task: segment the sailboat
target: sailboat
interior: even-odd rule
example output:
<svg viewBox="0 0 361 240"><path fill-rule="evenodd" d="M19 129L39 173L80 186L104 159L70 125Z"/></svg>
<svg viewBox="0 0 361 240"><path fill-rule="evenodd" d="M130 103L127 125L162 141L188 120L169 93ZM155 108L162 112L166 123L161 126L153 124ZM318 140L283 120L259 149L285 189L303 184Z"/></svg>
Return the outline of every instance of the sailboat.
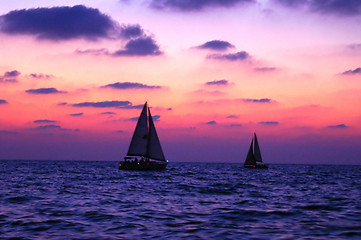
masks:
<svg viewBox="0 0 361 240"><path fill-rule="evenodd" d="M254 137L252 139L250 147L245 161L244 166L246 168L250 168L267 169L268 167L268 165L263 163L261 154L256 133L254 133Z"/></svg>
<svg viewBox="0 0 361 240"><path fill-rule="evenodd" d="M136 170L140 171L153 170L162 170L166 168L168 162L165 158L162 149L155 127L147 102L144 105L136 126L126 157L124 157L124 160L120 162L119 170Z"/></svg>

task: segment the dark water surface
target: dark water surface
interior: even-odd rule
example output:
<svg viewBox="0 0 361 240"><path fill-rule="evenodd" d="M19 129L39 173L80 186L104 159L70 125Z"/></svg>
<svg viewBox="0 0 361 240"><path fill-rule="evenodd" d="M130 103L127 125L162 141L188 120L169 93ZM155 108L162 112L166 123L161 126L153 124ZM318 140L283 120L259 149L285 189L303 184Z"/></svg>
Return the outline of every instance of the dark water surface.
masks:
<svg viewBox="0 0 361 240"><path fill-rule="evenodd" d="M0 239L16 238L25 239L221 239L361 239L361 166L291 165L271 165L269 170L244 169L241 164L171 163L165 171L155 172L130 172L117 170L118 162L55 161L0 161Z"/></svg>

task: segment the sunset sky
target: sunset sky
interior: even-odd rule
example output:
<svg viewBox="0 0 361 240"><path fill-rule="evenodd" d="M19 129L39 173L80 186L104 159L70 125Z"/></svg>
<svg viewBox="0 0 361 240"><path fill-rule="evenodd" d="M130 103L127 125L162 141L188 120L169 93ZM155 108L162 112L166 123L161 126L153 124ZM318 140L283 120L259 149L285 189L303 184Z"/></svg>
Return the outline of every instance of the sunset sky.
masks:
<svg viewBox="0 0 361 240"><path fill-rule="evenodd" d="M148 100L166 158L171 162L193 161L228 162L244 162L253 133L257 134L264 160L268 163L306 163L361 164L361 0L200 0L189 1L169 0L106 0L80 1L18 0L1 3L0 9L0 159L83 160L119 160L125 155L143 104Z"/></svg>

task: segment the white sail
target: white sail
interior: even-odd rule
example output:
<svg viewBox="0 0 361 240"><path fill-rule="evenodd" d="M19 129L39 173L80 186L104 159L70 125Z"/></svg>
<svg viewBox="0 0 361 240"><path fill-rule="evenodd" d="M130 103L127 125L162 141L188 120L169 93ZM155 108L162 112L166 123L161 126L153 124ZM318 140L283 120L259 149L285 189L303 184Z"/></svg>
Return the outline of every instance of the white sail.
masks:
<svg viewBox="0 0 361 240"><path fill-rule="evenodd" d="M147 114L147 101L144 105L143 109L140 116L131 141L128 151L128 156L144 156L147 154L148 136Z"/></svg>
<svg viewBox="0 0 361 240"><path fill-rule="evenodd" d="M254 134L254 158L256 162L262 162L262 159L260 150L256 134Z"/></svg>
<svg viewBox="0 0 361 240"><path fill-rule="evenodd" d="M252 139L250 147L245 161L244 165L254 165L256 162L254 158L253 151L253 139Z"/></svg>
<svg viewBox="0 0 361 240"><path fill-rule="evenodd" d="M152 159L154 159L162 161L166 161L166 160L163 153L159 139L156 131L152 117L149 109L148 108L149 120L149 133L148 150L146 156Z"/></svg>

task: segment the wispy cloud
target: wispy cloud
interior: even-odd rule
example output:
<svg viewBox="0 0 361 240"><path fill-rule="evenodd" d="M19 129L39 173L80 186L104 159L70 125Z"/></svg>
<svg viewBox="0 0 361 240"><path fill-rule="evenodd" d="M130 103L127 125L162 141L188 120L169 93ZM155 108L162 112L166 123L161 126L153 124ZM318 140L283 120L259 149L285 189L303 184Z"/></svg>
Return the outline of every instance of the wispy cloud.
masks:
<svg viewBox="0 0 361 240"><path fill-rule="evenodd" d="M335 129L344 129L348 128L348 126L344 124L339 124L337 125L331 125L327 126L328 128Z"/></svg>
<svg viewBox="0 0 361 240"><path fill-rule="evenodd" d="M201 49L206 49L218 51L225 51L231 48L234 48L234 46L228 42L227 41L217 40L211 40L213 41L209 41L201 45L196 47L196 48Z"/></svg>
<svg viewBox="0 0 361 240"><path fill-rule="evenodd" d="M224 79L220 80L217 80L206 82L205 85L210 86L225 86L229 85L229 81Z"/></svg>
<svg viewBox="0 0 361 240"><path fill-rule="evenodd" d="M46 123L54 123L58 122L54 120L42 119L40 120L34 120L33 123L41 124Z"/></svg>
<svg viewBox="0 0 361 240"><path fill-rule="evenodd" d="M228 8L233 7L240 4L253 3L256 1L254 0L194 0L189 1L169 0L151 0L151 2L150 6L153 8L160 10L173 10L185 12L190 12L201 11L208 8L217 8L221 7L224 8Z"/></svg>
<svg viewBox="0 0 361 240"><path fill-rule="evenodd" d="M19 71L15 70L6 72L1 76L0 77L0 83L3 82L16 82L18 81L18 77L19 77L21 73ZM1 21L1 17L0 19Z"/></svg>
<svg viewBox="0 0 361 240"><path fill-rule="evenodd" d="M53 94L64 93L68 93L65 91L60 91L55 88L40 88L38 89L32 89L26 90L27 93L34 94Z"/></svg>
<svg viewBox="0 0 361 240"><path fill-rule="evenodd" d="M236 53L222 54L212 54L207 56L208 59L224 60L233 61L243 61L250 60L251 56L246 52L245 51L241 51Z"/></svg>
<svg viewBox="0 0 361 240"><path fill-rule="evenodd" d="M230 115L225 118L232 119L237 119L240 117L236 115Z"/></svg>
<svg viewBox="0 0 361 240"><path fill-rule="evenodd" d="M114 115L117 113L113 112L103 112L99 114L106 115Z"/></svg>
<svg viewBox="0 0 361 240"><path fill-rule="evenodd" d="M324 14L330 14L342 16L359 16L361 13L361 1L355 0L321 0L323 1L317 0L306 0L308 1L300 0L275 0L285 6L296 9L305 8L310 11L319 13Z"/></svg>
<svg viewBox="0 0 361 240"><path fill-rule="evenodd" d="M75 103L71 105L74 107L85 107L104 108L110 108L115 107L113 108L132 109L140 109L144 106L142 105L133 105L131 102L127 101L103 101L101 102L87 102Z"/></svg>
<svg viewBox="0 0 361 240"><path fill-rule="evenodd" d="M83 113L72 113L74 114L69 114L69 116L77 117L82 116L85 114Z"/></svg>
<svg viewBox="0 0 361 240"><path fill-rule="evenodd" d="M106 88L121 89L158 89L162 88L161 86L153 85L148 85L140 83L130 82L115 82L117 83L108 84L100 87L102 88Z"/></svg>
<svg viewBox="0 0 361 240"><path fill-rule="evenodd" d="M271 103L272 101L271 99L267 98L256 99L252 99L246 98L247 99L242 99L243 102L252 103Z"/></svg>
<svg viewBox="0 0 361 240"><path fill-rule="evenodd" d="M270 126L274 125L278 125L280 123L277 121L262 121L257 124L266 125L270 125Z"/></svg>
<svg viewBox="0 0 361 240"><path fill-rule="evenodd" d="M343 75L357 75L361 74L361 68L360 67L353 70L348 70L340 74Z"/></svg>
<svg viewBox="0 0 361 240"><path fill-rule="evenodd" d="M264 73L269 72L273 72L277 70L277 68L273 67L258 67L253 69L255 70L253 71Z"/></svg>
<svg viewBox="0 0 361 240"><path fill-rule="evenodd" d="M43 79L48 80L52 78L54 78L54 76L49 74L33 73L28 75L29 78L38 79Z"/></svg>

